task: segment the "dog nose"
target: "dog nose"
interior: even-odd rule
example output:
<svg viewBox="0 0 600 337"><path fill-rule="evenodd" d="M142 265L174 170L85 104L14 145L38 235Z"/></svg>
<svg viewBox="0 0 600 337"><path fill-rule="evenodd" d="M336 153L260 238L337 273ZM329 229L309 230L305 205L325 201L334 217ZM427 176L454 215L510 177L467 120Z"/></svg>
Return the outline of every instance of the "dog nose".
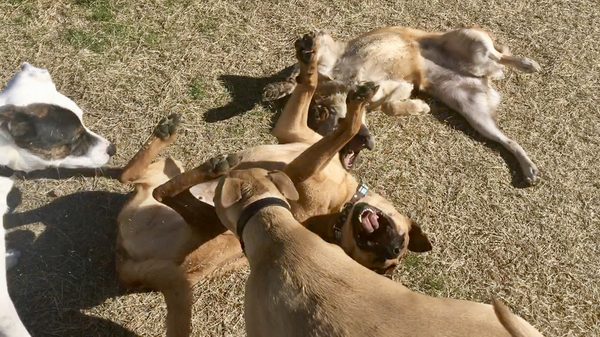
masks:
<svg viewBox="0 0 600 337"><path fill-rule="evenodd" d="M398 258L402 250L403 243L403 239L404 237L402 235L402 240L393 243L388 246L386 253L386 258L389 259L394 259Z"/></svg>
<svg viewBox="0 0 600 337"><path fill-rule="evenodd" d="M112 142L108 147L106 153L107 151L107 154L111 157L115 155L116 153L116 147Z"/></svg>
<svg viewBox="0 0 600 337"><path fill-rule="evenodd" d="M370 133L369 129L363 124L362 124L358 134L363 140L364 145L367 149L372 150L373 150L375 145L373 137Z"/></svg>

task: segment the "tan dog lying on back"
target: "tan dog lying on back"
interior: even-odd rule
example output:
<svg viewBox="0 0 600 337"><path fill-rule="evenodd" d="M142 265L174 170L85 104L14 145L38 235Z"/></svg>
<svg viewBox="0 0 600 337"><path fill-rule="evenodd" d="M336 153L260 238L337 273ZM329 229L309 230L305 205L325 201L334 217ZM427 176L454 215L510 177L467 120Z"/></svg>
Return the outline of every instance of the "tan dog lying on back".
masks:
<svg viewBox="0 0 600 337"><path fill-rule="evenodd" d="M219 182L214 200L218 216L228 229L237 233L244 242L251 271L246 285L245 300L245 321L248 336L354 336L469 337L542 337L537 330L498 301L491 305L452 299L436 298L413 292L400 284L370 271L347 256L339 247L327 243L304 227L293 217L286 200L295 200L299 196L291 180L281 171L269 172L263 169L232 171Z"/></svg>
<svg viewBox="0 0 600 337"><path fill-rule="evenodd" d="M511 56L506 47L497 47L489 34L479 29L459 29L442 33L425 31L403 27L386 27L365 33L347 42L334 40L329 34L319 32L316 39L320 47L318 53L319 85L312 101L309 126L325 136L335 129L338 119L345 117L345 98L349 87L358 82L368 81L375 82L380 88L370 103L370 110L380 110L389 115L398 116L425 113L430 111L429 107L423 100L411 98L415 91L423 92L436 98L462 115L474 129L486 138L501 144L518 160L525 181L529 184L535 184L538 178L538 169L520 145L502 132L496 122L496 110L500 102L500 95L492 86L492 81L503 77L504 65L529 73L539 71L540 67L533 59ZM288 95L296 85L295 73L285 81L271 84L265 88L263 98L268 101Z"/></svg>

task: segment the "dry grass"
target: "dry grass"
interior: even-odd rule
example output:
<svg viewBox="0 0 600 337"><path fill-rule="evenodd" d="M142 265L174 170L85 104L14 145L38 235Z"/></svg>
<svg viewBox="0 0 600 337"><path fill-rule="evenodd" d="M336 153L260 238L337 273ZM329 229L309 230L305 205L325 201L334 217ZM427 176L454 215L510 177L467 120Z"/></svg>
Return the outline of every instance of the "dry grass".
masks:
<svg viewBox="0 0 600 337"><path fill-rule="evenodd" d="M23 60L49 68L59 88L85 108L87 125L115 141L120 151L112 163L122 165L132 156L160 117L174 111L186 116L183 135L169 153L191 166L212 155L274 140L267 134L273 111L256 103L262 86L270 75L292 63L291 41L299 34L319 27L344 38L384 25L404 25L436 30L476 24L492 31L517 54L533 57L544 67L542 73L530 76L512 72L498 85L505 98L500 110L502 128L525 148L543 172L543 181L537 187L522 189L513 185L516 167L497 146L482 143L456 114L435 102L433 115L396 119L374 114L370 120L379 145L375 151L365 154L357 174L377 190L393 199L398 208L420 222L436 243L431 254L410 256L394 277L417 291L488 302L492 295L500 297L548 336L600 336L600 184L598 176L600 145L600 114L598 102L600 63L600 9L596 1L352 1L164 0L10 0L0 3L0 65L0 81L5 83ZM113 261L115 217L128 189L108 179L75 177L61 180L24 181L19 184L23 201L7 222L12 229L8 244L25 252L21 264L9 274L12 295L21 314L34 336L155 336L163 334L164 302L156 293L125 294L116 284ZM242 306L244 271L197 285L193 325L196 336L238 336L243 334Z"/></svg>

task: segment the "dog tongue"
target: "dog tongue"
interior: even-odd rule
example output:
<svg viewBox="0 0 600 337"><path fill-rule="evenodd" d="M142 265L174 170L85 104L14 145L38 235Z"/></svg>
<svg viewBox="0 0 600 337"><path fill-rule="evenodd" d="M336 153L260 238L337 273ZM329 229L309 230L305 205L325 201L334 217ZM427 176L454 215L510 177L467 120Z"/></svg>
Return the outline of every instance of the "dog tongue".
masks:
<svg viewBox="0 0 600 337"><path fill-rule="evenodd" d="M376 213L370 211L366 211L362 217L361 222L363 226L363 228L368 232L366 233L371 233L378 229L379 225L378 221L378 217Z"/></svg>

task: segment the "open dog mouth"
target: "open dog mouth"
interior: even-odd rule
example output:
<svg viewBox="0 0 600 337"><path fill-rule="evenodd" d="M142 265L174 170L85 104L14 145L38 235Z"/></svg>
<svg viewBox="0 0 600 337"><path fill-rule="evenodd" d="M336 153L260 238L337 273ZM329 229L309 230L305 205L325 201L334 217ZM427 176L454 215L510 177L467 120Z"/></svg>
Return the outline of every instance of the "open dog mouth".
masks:
<svg viewBox="0 0 600 337"><path fill-rule="evenodd" d="M379 216L375 210L369 208L365 208L359 215L358 218L364 230L368 233L372 233L379 228Z"/></svg>
<svg viewBox="0 0 600 337"><path fill-rule="evenodd" d="M356 243L359 248L375 255L375 262L384 264L399 257L404 247L404 235L400 235L394 221L387 215L377 208L365 203L357 203L354 208L351 219ZM387 269L385 266L383 272Z"/></svg>
<svg viewBox="0 0 600 337"><path fill-rule="evenodd" d="M347 171L353 168L360 151L366 148L373 151L374 146L374 142L372 137L369 131L365 125L362 125L360 130L358 134L356 135L341 149L339 153L342 164Z"/></svg>

